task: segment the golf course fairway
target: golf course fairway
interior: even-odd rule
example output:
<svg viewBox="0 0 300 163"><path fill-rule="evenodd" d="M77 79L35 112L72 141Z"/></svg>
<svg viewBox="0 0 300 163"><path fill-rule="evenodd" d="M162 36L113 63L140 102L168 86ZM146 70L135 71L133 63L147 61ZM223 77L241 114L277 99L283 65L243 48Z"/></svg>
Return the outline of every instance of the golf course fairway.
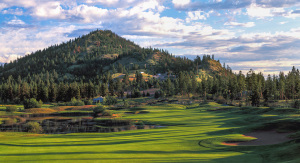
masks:
<svg viewBox="0 0 300 163"><path fill-rule="evenodd" d="M249 132L256 127L261 127L265 122L294 119L292 120L298 120L295 112L283 114L275 109L271 110L267 108L250 108L246 114L245 110L221 105L214 103L206 104L192 104L187 106L176 104L159 104L152 106L142 106L138 108L144 111L144 114L125 114L125 110L114 111L118 114L122 115L122 119L130 119L160 126L160 127L152 129L130 130L121 132L99 133L46 134L15 133L11 132L0 132L0 162L110 162L230 162L241 162L245 163L250 162L256 163L263 162L300 162L300 145L298 140L299 134L294 133L294 139L279 144L256 146L232 146L221 144L226 141L249 141L256 138L250 137L246 137L242 135Z"/></svg>

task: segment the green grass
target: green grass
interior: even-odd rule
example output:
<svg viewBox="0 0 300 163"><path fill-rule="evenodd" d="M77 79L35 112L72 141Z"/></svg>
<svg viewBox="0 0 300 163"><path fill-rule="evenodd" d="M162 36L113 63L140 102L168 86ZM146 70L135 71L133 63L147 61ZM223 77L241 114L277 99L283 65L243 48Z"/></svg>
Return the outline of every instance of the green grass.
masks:
<svg viewBox="0 0 300 163"><path fill-rule="evenodd" d="M165 126L160 128L140 130L135 130L113 133L82 133L58 135L36 135L24 133L8 133L4 132L0 133L0 160L4 162L113 162L246 162L282 162L287 161L296 162L300 160L299 151L300 147L299 143L289 142L276 145L245 147L238 147L220 145L224 141L234 140L245 141L252 139L243 137L242 134L248 132L253 128L270 121L275 122L281 120L291 120L296 113L291 111L285 114L276 109L272 110L265 110L268 108L256 108L248 110L244 109L229 107L223 107L215 103L201 105L195 104L186 106L174 104L169 104L149 106L140 106L137 110L149 111L149 113L143 114L124 114L122 119L131 119L138 121ZM115 112L121 114L129 110L120 110ZM299 134L294 134L294 137L299 137ZM262 112L264 114L256 114Z"/></svg>

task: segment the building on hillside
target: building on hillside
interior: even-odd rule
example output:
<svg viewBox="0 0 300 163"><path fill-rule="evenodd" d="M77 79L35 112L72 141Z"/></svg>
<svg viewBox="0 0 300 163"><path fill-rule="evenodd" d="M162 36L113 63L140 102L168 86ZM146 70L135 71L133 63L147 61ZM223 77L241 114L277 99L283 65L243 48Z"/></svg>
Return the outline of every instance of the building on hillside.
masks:
<svg viewBox="0 0 300 163"><path fill-rule="evenodd" d="M104 101L104 97L101 96L93 99L93 104L102 103Z"/></svg>

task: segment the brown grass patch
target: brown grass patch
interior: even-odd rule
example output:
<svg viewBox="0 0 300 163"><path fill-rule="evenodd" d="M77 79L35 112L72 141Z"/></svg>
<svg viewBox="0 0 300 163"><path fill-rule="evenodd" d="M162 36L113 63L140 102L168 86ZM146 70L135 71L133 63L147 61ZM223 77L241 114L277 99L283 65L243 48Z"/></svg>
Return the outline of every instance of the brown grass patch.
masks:
<svg viewBox="0 0 300 163"><path fill-rule="evenodd" d="M45 134L25 134L24 137L36 137L45 136Z"/></svg>
<svg viewBox="0 0 300 163"><path fill-rule="evenodd" d="M51 108L52 110L59 111L65 111L66 109L74 107L75 106L57 106L59 107L55 107Z"/></svg>
<svg viewBox="0 0 300 163"><path fill-rule="evenodd" d="M57 112L58 111L48 108L33 108L31 109L25 109L26 114L27 113L38 114L45 114Z"/></svg>
<svg viewBox="0 0 300 163"><path fill-rule="evenodd" d="M89 111L93 109L94 106L95 108L95 105L86 105L82 106L75 106L67 110L82 110Z"/></svg>
<svg viewBox="0 0 300 163"><path fill-rule="evenodd" d="M236 142L223 142L220 144L224 145L231 146L237 146L239 144Z"/></svg>

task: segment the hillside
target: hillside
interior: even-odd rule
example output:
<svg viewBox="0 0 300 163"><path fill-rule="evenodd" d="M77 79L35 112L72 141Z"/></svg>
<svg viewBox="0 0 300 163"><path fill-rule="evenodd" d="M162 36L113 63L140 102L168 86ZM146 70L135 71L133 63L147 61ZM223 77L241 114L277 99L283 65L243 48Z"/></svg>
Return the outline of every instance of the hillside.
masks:
<svg viewBox="0 0 300 163"><path fill-rule="evenodd" d="M196 62L201 70L208 70L208 74L217 74L222 75L222 72L226 70L221 67L220 63L213 60L204 58L202 62L200 58L193 61L186 58L174 57L166 51L150 48L143 48L128 40L121 37L109 30L97 30L83 36L58 45L54 45L42 50L39 50L0 67L0 77L5 80L11 75L14 79L23 78L43 78L46 76L48 80L50 79L57 83L60 82L86 81L100 79L102 74L110 71L112 74L117 73L135 73L136 70L145 71L150 74L163 73L170 71L177 74L180 71L193 71L197 69Z"/></svg>

